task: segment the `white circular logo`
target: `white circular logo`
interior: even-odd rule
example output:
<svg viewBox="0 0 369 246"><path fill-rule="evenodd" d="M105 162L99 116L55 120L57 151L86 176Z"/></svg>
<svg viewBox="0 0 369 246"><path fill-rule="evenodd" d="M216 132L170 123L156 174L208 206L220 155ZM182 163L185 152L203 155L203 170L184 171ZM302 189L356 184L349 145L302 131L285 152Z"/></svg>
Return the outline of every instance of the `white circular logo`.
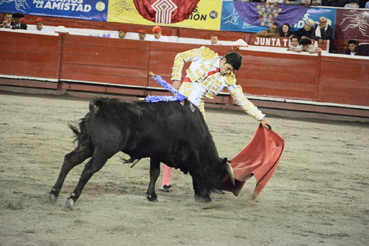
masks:
<svg viewBox="0 0 369 246"><path fill-rule="evenodd" d="M99 11L103 11L105 8L105 3L101 2L97 2L96 5L96 9Z"/></svg>

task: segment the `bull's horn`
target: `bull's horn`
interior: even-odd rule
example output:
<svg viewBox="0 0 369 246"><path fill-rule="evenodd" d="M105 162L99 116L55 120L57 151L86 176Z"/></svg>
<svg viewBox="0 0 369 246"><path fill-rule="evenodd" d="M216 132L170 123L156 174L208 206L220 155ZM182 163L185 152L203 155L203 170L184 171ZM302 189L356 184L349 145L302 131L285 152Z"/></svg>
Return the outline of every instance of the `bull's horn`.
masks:
<svg viewBox="0 0 369 246"><path fill-rule="evenodd" d="M231 181L234 186L235 184L235 182L233 170L230 164L227 163L225 167L228 175L229 175Z"/></svg>

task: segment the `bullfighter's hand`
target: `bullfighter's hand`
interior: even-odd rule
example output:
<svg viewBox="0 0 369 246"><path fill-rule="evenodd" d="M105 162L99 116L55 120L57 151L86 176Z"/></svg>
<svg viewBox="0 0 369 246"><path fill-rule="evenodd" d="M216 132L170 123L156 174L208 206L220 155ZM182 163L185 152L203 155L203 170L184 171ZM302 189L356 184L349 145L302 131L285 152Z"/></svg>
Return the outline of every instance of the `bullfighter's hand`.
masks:
<svg viewBox="0 0 369 246"><path fill-rule="evenodd" d="M182 83L178 80L173 80L173 84L172 84L174 88L178 90L180 88L181 84Z"/></svg>
<svg viewBox="0 0 369 246"><path fill-rule="evenodd" d="M272 126L269 120L263 118L263 119L259 121L262 125L263 126L268 129L271 130L272 128Z"/></svg>

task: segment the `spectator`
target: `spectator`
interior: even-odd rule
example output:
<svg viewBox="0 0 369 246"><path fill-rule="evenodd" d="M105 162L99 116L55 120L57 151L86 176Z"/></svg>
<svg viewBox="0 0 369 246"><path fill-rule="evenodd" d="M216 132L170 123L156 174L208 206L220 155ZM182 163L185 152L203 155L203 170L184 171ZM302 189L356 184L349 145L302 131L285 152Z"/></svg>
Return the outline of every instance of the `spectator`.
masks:
<svg viewBox="0 0 369 246"><path fill-rule="evenodd" d="M12 18L12 14L10 13L5 13L4 15L4 19L0 24L0 28L11 28Z"/></svg>
<svg viewBox="0 0 369 246"><path fill-rule="evenodd" d="M309 54L318 53L322 52L322 50L317 46L312 45L312 41L309 39L302 39L301 41L300 39L299 45L303 46L301 51L305 51L311 53Z"/></svg>
<svg viewBox="0 0 369 246"><path fill-rule="evenodd" d="M322 4L322 0L311 0L311 5L314 6L321 6Z"/></svg>
<svg viewBox="0 0 369 246"><path fill-rule="evenodd" d="M348 43L348 48L345 52L344 54L349 55L356 55L357 42L354 40L349 40Z"/></svg>
<svg viewBox="0 0 369 246"><path fill-rule="evenodd" d="M123 28L119 28L118 31L118 36L120 39L124 39L126 36L126 32Z"/></svg>
<svg viewBox="0 0 369 246"><path fill-rule="evenodd" d="M359 8L358 0L349 0L349 2L343 6L345 7L343 8Z"/></svg>
<svg viewBox="0 0 369 246"><path fill-rule="evenodd" d="M367 3L366 1L365 8L369 8L369 0Z"/></svg>
<svg viewBox="0 0 369 246"><path fill-rule="evenodd" d="M273 23L270 27L270 29L267 29L257 33L256 34L257 37L279 37L278 25L275 23Z"/></svg>
<svg viewBox="0 0 369 246"><path fill-rule="evenodd" d="M143 30L139 30L138 34L139 40L140 40L144 41L146 37L146 32Z"/></svg>
<svg viewBox="0 0 369 246"><path fill-rule="evenodd" d="M282 27L279 35L281 36L279 37L289 37L291 36L290 25L288 23L284 23Z"/></svg>
<svg viewBox="0 0 369 246"><path fill-rule="evenodd" d="M285 4L296 5L303 5L307 7L310 6L310 0L288 0L284 1Z"/></svg>
<svg viewBox="0 0 369 246"><path fill-rule="evenodd" d="M323 40L329 40L329 52L332 52L332 46L333 28L327 23L328 21L326 17L321 17L319 20L319 25L318 23L315 27L315 39L319 42L317 43L322 44L323 42Z"/></svg>
<svg viewBox="0 0 369 246"><path fill-rule="evenodd" d="M167 38L163 36L162 35L162 31L160 26L155 26L154 28L153 26L152 33L153 31L153 36L149 37L148 40L151 41L168 42Z"/></svg>
<svg viewBox="0 0 369 246"><path fill-rule="evenodd" d="M38 31L42 31L43 29L43 24L44 22L42 18L37 18L35 23L36 23L37 32Z"/></svg>
<svg viewBox="0 0 369 246"><path fill-rule="evenodd" d="M294 34L298 36L300 40L302 39L306 39L306 38L310 39L316 37L314 36L315 32L314 31L315 23L312 19L308 19L305 24L304 28L302 28L295 32Z"/></svg>
<svg viewBox="0 0 369 246"><path fill-rule="evenodd" d="M211 45L218 45L219 44L217 35L213 35L215 34L211 35L211 40L210 38Z"/></svg>
<svg viewBox="0 0 369 246"><path fill-rule="evenodd" d="M302 51L302 47L303 46L299 45L299 40L298 36L294 35L292 35L290 39L290 45L288 49L290 51L298 52L298 53Z"/></svg>
<svg viewBox="0 0 369 246"><path fill-rule="evenodd" d="M22 29L26 30L27 29L27 25L21 22L21 18L25 17L24 16L24 15L20 13L17 13L13 14L14 23L13 21L11 24L11 29Z"/></svg>
<svg viewBox="0 0 369 246"><path fill-rule="evenodd" d="M321 17L319 21L319 24L315 25L315 35L318 39L320 45L322 43L321 40L328 40L332 39L333 32L333 28L327 23L328 21L326 17Z"/></svg>

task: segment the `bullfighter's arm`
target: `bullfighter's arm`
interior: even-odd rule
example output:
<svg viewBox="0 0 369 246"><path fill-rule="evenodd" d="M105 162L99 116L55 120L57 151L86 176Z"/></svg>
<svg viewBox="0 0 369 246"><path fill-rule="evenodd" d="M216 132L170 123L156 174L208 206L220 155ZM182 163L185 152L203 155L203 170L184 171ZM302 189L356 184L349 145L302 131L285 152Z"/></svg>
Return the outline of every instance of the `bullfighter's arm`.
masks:
<svg viewBox="0 0 369 246"><path fill-rule="evenodd" d="M229 91L236 104L240 106L244 111L245 112L257 120L260 121L264 118L265 114L262 113L253 103L248 100L244 94L240 85L236 85L236 80L234 74L231 74L226 77L227 84L228 84L227 88Z"/></svg>
<svg viewBox="0 0 369 246"><path fill-rule="evenodd" d="M217 55L215 52L206 47L202 46L202 47L195 49L190 50L183 52L177 54L174 60L174 64L172 70L172 76L171 80L174 81L179 81L181 80L183 65L184 67L184 63L191 62L196 58L201 58L205 60L211 59L212 58Z"/></svg>

